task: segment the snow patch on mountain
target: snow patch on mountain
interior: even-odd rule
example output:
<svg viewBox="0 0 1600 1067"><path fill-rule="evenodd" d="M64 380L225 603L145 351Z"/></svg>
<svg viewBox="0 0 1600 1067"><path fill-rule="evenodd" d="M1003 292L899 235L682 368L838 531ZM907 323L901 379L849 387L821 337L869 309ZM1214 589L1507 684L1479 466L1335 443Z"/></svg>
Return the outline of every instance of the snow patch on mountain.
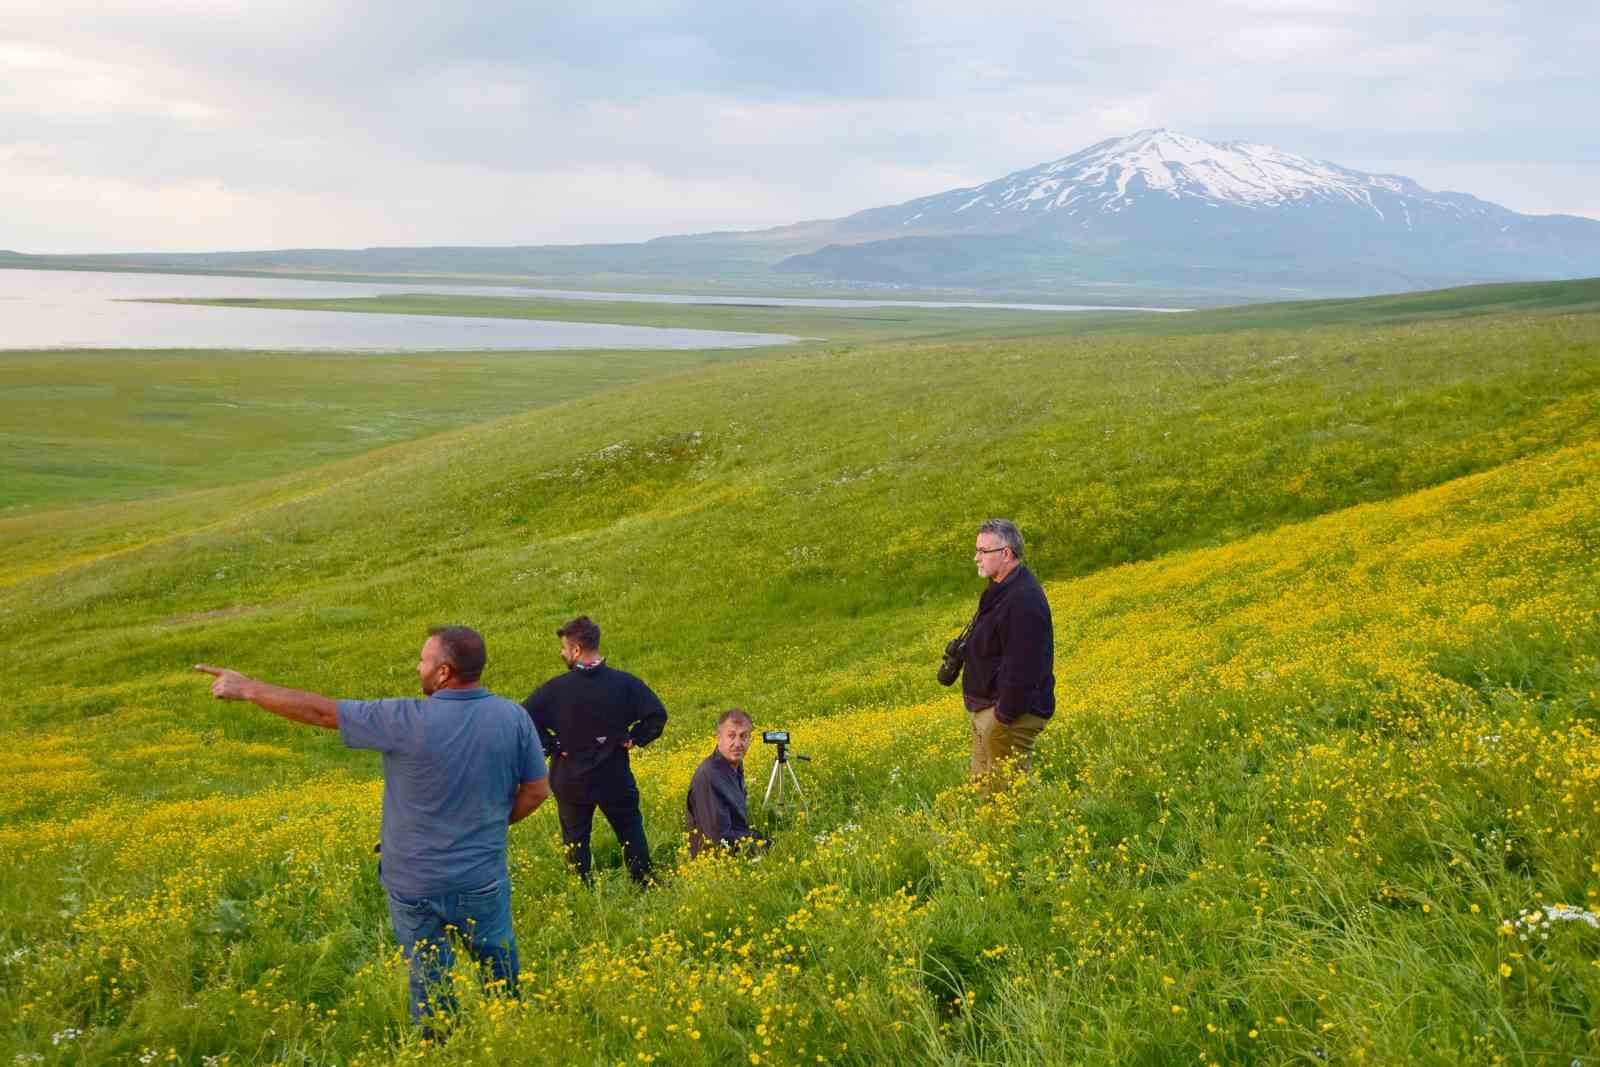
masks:
<svg viewBox="0 0 1600 1067"><path fill-rule="evenodd" d="M1143 198L1153 196L1256 208L1273 208L1334 202L1371 212L1382 222L1391 218L1410 229L1415 204L1455 216L1480 215L1489 205L1451 194L1435 194L1402 176L1362 173L1332 163L1307 158L1270 146L1238 141L1212 142L1164 129L1152 129L1098 143L1075 154L980 185L920 199L903 205L902 225L943 216L1065 211L1069 215L1085 209L1115 215Z"/></svg>

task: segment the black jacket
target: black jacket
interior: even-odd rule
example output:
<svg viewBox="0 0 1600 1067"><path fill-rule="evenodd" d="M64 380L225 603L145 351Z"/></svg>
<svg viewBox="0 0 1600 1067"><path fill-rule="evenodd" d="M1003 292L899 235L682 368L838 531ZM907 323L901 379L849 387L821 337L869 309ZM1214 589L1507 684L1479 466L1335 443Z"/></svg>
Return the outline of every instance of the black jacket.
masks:
<svg viewBox="0 0 1600 1067"><path fill-rule="evenodd" d="M696 856L707 847L719 846L738 848L752 840L764 844L766 839L751 829L748 822L746 788L742 765L731 764L716 750L697 767L692 779L686 803L686 827L688 832L690 857Z"/></svg>
<svg viewBox="0 0 1600 1067"><path fill-rule="evenodd" d="M559 801L594 802L636 795L637 791L623 742L630 739L641 748L662 735L668 713L657 696L639 678L601 663L597 666L575 668L546 682L528 697L522 705L532 718L550 763L550 787Z"/></svg>
<svg viewBox="0 0 1600 1067"><path fill-rule="evenodd" d="M1049 605L1041 586L1027 568L1019 565L1002 583L992 583L983 593L967 644L962 688L969 706L995 706L995 717L1008 724L1026 712L1048 719L1055 710L1053 663L1053 626Z"/></svg>

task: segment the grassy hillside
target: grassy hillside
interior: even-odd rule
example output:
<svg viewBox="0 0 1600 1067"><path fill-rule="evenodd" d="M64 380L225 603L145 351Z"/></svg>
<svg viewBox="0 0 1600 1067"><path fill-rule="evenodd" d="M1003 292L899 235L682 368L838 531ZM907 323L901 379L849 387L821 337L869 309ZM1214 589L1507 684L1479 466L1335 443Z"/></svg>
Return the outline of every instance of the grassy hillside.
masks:
<svg viewBox="0 0 1600 1067"><path fill-rule="evenodd" d="M0 612L18 680L0 732L15 765L0 800L4 1055L70 1062L229 1056L229 1062L498 1062L537 1046L582 1062L1121 1062L1333 1060L1470 1062L1594 1056L1600 930L1546 913L1530 933L1523 910L1597 904L1600 507L1600 317L1498 312L1458 321L1445 320L1136 335L843 343L688 371L257 483L137 504L22 516L0 523L8 549ZM205 659L336 695L410 692L415 649L427 622L467 620L489 636L491 686L517 697L554 670L552 626L580 610L601 619L612 661L653 681L674 714L666 737L636 760L666 884L641 897L613 875L581 893L561 873L552 812L513 832L518 924L531 989L519 1005L470 1002L461 1033L440 1049L415 1045L369 852L377 827L376 761L250 709L213 704L187 665ZM938 647L971 608L970 529L994 512L1017 518L1055 606L1061 713L1043 737L1039 772L984 808L961 786L965 727L958 701L930 681ZM677 837L683 790L718 709L737 703L797 734L812 811L761 865L684 866ZM771 756L757 752L748 771L759 789ZM602 829L600 864L618 860Z"/></svg>
<svg viewBox="0 0 1600 1067"><path fill-rule="evenodd" d="M0 350L0 387L13 402L0 409L0 459L8 473L0 488L0 515L165 495L178 491L236 485L468 425L713 363L761 358L776 349L680 351L520 351L429 353L354 353L176 350ZM219 300L214 305L545 319L791 333L811 342L1004 336L1036 333L1057 315L996 310L679 306L509 298L407 296L381 299L308 301Z"/></svg>
<svg viewBox="0 0 1600 1067"><path fill-rule="evenodd" d="M247 482L515 412L543 407L602 389L675 372L712 361L751 356L738 351L426 353L391 354L173 350L0 351L0 384L12 402L0 409L0 432L9 476L0 488L0 514L106 501L126 501L184 490Z"/></svg>

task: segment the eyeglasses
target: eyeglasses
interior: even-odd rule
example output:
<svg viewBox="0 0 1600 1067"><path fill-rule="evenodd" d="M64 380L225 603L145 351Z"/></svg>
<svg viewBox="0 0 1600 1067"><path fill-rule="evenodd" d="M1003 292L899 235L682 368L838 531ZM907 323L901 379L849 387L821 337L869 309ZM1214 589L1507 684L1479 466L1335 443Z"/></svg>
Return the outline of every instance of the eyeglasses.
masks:
<svg viewBox="0 0 1600 1067"><path fill-rule="evenodd" d="M1007 546L1001 546L996 548L976 548L974 553L979 555L988 554L1005 551Z"/></svg>

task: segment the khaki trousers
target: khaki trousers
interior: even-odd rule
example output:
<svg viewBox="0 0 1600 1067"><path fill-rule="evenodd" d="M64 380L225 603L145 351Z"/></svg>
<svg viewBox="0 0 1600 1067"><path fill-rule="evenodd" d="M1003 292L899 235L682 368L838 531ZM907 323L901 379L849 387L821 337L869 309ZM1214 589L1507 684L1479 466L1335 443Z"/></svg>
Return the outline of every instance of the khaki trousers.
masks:
<svg viewBox="0 0 1600 1067"><path fill-rule="evenodd" d="M1011 760L1016 768L1025 771L1031 766L1031 752L1037 736L1047 723L1047 719L1026 712L1010 725L995 719L994 709L990 707L977 712L969 712L972 729L972 745L970 775L974 780L989 775L1002 760Z"/></svg>

